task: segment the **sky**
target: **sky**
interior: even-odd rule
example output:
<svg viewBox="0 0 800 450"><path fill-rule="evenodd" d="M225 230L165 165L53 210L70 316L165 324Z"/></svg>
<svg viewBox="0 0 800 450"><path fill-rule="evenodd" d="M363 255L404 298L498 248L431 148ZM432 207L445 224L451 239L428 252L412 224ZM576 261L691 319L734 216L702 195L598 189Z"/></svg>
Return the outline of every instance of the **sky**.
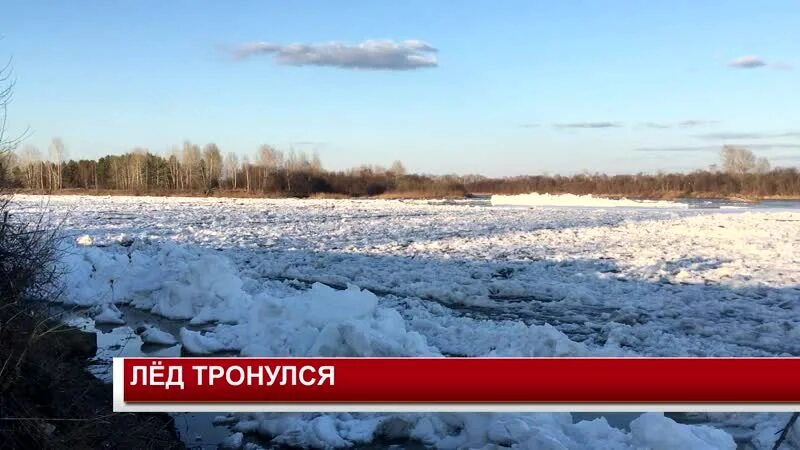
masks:
<svg viewBox="0 0 800 450"><path fill-rule="evenodd" d="M401 159L410 171L437 174L454 173L496 176L591 172L622 173L695 170L716 162L723 144L745 145L777 166L800 166L800 1L531 1L235 1L53 1L5 0L0 21L0 58L12 58L16 94L8 113L11 132L31 129L25 144L38 146L45 154L52 137L62 137L71 158L93 158L141 147L163 154L187 140L201 144L216 142L223 152L253 155L261 143L287 150L318 152L326 169L340 169L362 164L387 165Z"/></svg>

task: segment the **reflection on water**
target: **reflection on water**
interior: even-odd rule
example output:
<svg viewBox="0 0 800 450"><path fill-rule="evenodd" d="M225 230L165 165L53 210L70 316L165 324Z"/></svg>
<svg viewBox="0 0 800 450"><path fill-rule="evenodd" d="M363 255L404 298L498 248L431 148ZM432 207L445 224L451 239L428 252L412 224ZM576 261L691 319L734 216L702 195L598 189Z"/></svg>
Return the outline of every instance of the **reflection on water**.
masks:
<svg viewBox="0 0 800 450"><path fill-rule="evenodd" d="M216 449L233 431L226 426L214 423L214 418L221 414L211 413L171 413L175 423L176 430L181 440L185 443L188 448Z"/></svg>
<svg viewBox="0 0 800 450"><path fill-rule="evenodd" d="M181 357L181 344L169 346L144 343L136 332L137 328L146 324L155 326L178 337L180 328L187 325L181 322L162 318L140 310L122 305L118 305L126 320L126 325L114 326L96 324L92 319L87 317L88 309L79 309L61 310L62 317L67 324L88 332L95 332L97 339L97 353L89 370L96 377L108 383L112 383L112 361L114 357ZM214 417L220 415L213 413L170 413L175 422L176 430L180 438L188 448L199 449L216 449L232 432L226 425L213 423Z"/></svg>

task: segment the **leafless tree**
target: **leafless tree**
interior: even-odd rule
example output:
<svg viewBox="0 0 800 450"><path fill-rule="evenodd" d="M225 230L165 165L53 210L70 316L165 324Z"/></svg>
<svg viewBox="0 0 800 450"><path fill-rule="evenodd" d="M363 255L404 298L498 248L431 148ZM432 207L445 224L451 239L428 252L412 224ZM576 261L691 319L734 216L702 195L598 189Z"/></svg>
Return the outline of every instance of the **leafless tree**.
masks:
<svg viewBox="0 0 800 450"><path fill-rule="evenodd" d="M41 152L35 146L29 145L25 145L17 154L17 165L23 175L23 183L25 188L32 189L41 188L42 178L41 172L42 168L41 160L42 160Z"/></svg>
<svg viewBox="0 0 800 450"><path fill-rule="evenodd" d="M65 156L65 147L62 139L58 137L53 138L49 147L50 161L52 162L51 171L52 180L50 184L51 189L57 190L61 189L63 180L62 173L62 162Z"/></svg>
<svg viewBox="0 0 800 450"><path fill-rule="evenodd" d="M256 164L259 169L258 177L260 178L257 184L262 191L267 191L271 182L271 178L274 177L278 170L284 162L284 156L282 152L266 144L259 147L256 157Z"/></svg>
<svg viewBox="0 0 800 450"><path fill-rule="evenodd" d="M12 78L11 61L10 57L6 64L0 68L0 185L5 184L8 169L10 169L11 163L12 153L28 134L27 129L19 135L15 137L10 137L7 133L7 111L13 97L13 89L16 81Z"/></svg>
<svg viewBox="0 0 800 450"><path fill-rule="evenodd" d="M250 177L251 166L249 158L246 156L244 156L242 162L242 170L244 171L246 182L246 190L248 193L251 192L251 175Z"/></svg>
<svg viewBox="0 0 800 450"><path fill-rule="evenodd" d="M185 141L181 152L181 158L180 162L183 170L184 182L185 188L191 190L195 188L194 184L199 177L198 176L200 170L201 154L200 148L196 145L188 141Z"/></svg>
<svg viewBox="0 0 800 450"><path fill-rule="evenodd" d="M395 160L390 167L389 170L396 178L399 178L406 175L406 169L402 162L399 160Z"/></svg>
<svg viewBox="0 0 800 450"><path fill-rule="evenodd" d="M204 164L204 184L207 188L211 188L217 186L222 173L222 158L221 153L218 147L215 143L210 143L203 147L202 157Z"/></svg>
<svg viewBox="0 0 800 450"><path fill-rule="evenodd" d="M314 151L310 163L310 168L312 173L316 175L323 172L323 168L321 160L317 151Z"/></svg>
<svg viewBox="0 0 800 450"><path fill-rule="evenodd" d="M721 164L725 172L732 174L743 174L751 172L756 166L756 159L754 154L749 150L745 148L729 145L725 145L721 151Z"/></svg>
<svg viewBox="0 0 800 450"><path fill-rule="evenodd" d="M237 176L239 169L239 158L235 152L228 152L225 158L224 164L224 168L225 178L230 182L233 189L237 189Z"/></svg>
<svg viewBox="0 0 800 450"><path fill-rule="evenodd" d="M756 159L754 171L758 174L765 174L769 172L771 166L768 159L764 157L760 157Z"/></svg>

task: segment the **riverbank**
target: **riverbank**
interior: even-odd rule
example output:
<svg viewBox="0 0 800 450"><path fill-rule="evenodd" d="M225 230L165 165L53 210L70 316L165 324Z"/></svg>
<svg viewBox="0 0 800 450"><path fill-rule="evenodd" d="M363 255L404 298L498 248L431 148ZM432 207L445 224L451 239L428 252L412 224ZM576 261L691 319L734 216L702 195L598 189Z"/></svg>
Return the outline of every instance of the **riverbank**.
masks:
<svg viewBox="0 0 800 450"><path fill-rule="evenodd" d="M97 379L88 371L89 359L95 356L97 349L96 336L65 325L48 316L45 309L31 304L5 305L0 326L0 361L4 362L0 371L0 441L8 448L148 448L181 449L185 447L176 434L172 418L166 414L125 414L112 412L112 386ZM20 307L16 313L10 313L11 306Z"/></svg>
<svg viewBox="0 0 800 450"><path fill-rule="evenodd" d="M277 194L247 192L243 190L215 190L208 193L193 192L189 191L181 192L147 192L112 190L76 189L65 189L57 191L19 190L15 193L27 195L65 195L88 196L124 196L202 198L266 198L270 199L293 198ZM759 196L729 195L717 192L688 192L669 191L658 193L628 194L600 194L561 192L551 193L555 195L565 194L586 195L591 194L598 198L644 200L658 200L675 201L680 199L717 200L744 203L756 203L768 200L800 201L800 196ZM462 199L488 197L494 194L490 192L480 192L465 193L453 191L418 191L400 192L386 192L376 196L354 197L338 194L317 193L305 198L317 200L322 199L330 200L371 199L406 200Z"/></svg>

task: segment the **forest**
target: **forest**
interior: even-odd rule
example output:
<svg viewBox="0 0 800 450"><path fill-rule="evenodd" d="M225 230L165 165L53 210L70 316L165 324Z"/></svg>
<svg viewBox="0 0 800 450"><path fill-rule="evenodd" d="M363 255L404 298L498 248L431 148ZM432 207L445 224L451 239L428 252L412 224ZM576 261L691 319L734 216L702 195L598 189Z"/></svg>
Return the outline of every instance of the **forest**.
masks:
<svg viewBox="0 0 800 450"><path fill-rule="evenodd" d="M324 168L318 155L292 151L284 152L267 145L261 146L251 157L229 152L224 155L216 144L199 145L187 142L162 157L140 147L119 155L109 155L96 159L66 159L64 142L57 138L51 142L47 158L35 147L27 146L0 159L0 182L7 187L33 192L52 193L69 191L164 195L180 194L291 197L328 196L334 197L453 198L484 194L555 193L587 194L641 198L708 197L773 198L800 198L800 173L795 167L771 168L766 158L758 158L747 148L724 146L720 151L720 164L688 173L670 173L615 175L585 173L567 176L539 175L493 178L477 175L428 175L407 173L402 162L396 161L388 167L365 165L346 170L332 171Z"/></svg>

